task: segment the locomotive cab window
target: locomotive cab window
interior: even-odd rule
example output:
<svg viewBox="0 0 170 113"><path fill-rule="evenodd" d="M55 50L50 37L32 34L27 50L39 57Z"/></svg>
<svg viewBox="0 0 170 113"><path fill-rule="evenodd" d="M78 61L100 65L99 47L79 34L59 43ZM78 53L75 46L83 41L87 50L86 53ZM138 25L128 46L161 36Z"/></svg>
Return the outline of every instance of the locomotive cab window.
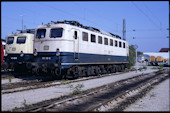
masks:
<svg viewBox="0 0 170 113"><path fill-rule="evenodd" d="M84 32L82 32L83 39L82 37L83 41L88 41L88 33Z"/></svg>
<svg viewBox="0 0 170 113"><path fill-rule="evenodd" d="M8 37L7 44L12 44L14 40L14 37Z"/></svg>
<svg viewBox="0 0 170 113"><path fill-rule="evenodd" d="M17 40L17 44L24 44L26 40L26 37L18 37Z"/></svg>
<svg viewBox="0 0 170 113"><path fill-rule="evenodd" d="M46 30L47 29L38 29L36 34L36 38L40 38L38 39L42 38L45 38Z"/></svg>
<svg viewBox="0 0 170 113"><path fill-rule="evenodd" d="M94 43L96 42L96 38L95 35L91 34L91 42L95 42Z"/></svg>
<svg viewBox="0 0 170 113"><path fill-rule="evenodd" d="M62 37L63 32L63 28L54 28L56 29L51 29L51 33L50 38L57 38Z"/></svg>

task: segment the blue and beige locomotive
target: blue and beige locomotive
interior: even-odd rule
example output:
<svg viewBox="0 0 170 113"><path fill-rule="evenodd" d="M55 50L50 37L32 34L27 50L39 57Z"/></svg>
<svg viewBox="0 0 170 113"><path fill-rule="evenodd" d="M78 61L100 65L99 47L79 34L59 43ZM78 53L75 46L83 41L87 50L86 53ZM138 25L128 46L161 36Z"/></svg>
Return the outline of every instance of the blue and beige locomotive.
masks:
<svg viewBox="0 0 170 113"><path fill-rule="evenodd" d="M129 50L128 43L124 40L123 40L117 35L110 33L105 32L96 28L85 26L76 21L59 21L57 22L53 22L43 25L38 26L35 30L35 34L33 51L34 55L34 62L27 63L27 67L34 73L39 74L51 74L57 78L70 77L76 78L80 76L99 75L99 74L108 73L124 70L128 64Z"/></svg>
<svg viewBox="0 0 170 113"><path fill-rule="evenodd" d="M14 69L14 72L25 72L26 70L26 62L31 61L32 61L34 56L33 55L33 45L34 33L34 29L27 29L25 30L20 30L20 33L16 33L10 34L6 37L6 41L5 56L5 62L7 63L8 69Z"/></svg>

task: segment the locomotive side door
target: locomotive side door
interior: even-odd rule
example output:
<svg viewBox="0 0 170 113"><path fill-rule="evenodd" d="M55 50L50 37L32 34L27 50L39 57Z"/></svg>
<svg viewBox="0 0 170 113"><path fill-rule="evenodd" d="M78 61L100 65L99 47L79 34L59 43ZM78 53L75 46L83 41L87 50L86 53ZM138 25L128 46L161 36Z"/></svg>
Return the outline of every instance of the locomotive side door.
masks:
<svg viewBox="0 0 170 113"><path fill-rule="evenodd" d="M73 29L73 33L74 47L74 58L77 62L79 59L79 41L80 35L79 37L80 33L79 30L75 29Z"/></svg>

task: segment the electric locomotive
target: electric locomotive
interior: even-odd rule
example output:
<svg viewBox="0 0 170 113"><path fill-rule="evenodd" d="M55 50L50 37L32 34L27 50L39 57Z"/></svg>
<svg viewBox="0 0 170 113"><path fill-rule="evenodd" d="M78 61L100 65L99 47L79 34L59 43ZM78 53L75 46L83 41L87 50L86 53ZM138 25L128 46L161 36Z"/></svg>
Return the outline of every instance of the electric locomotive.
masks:
<svg viewBox="0 0 170 113"><path fill-rule="evenodd" d="M115 72L125 69L128 63L129 51L128 43L119 36L111 33L105 32L96 28L87 26L83 26L83 25L76 21L68 21L64 20L66 21L61 21L53 22L43 25L38 26L35 30L34 47L33 46L34 61L27 63L27 67L34 73L40 75L45 73L50 74L60 79L64 77L71 77L76 78L80 76L98 75L98 74Z"/></svg>
<svg viewBox="0 0 170 113"><path fill-rule="evenodd" d="M6 41L5 56L5 62L7 63L8 69L14 69L14 72L19 73L26 71L26 69L25 62L30 61L32 61L33 57L33 47L34 31L36 30L32 29L27 29L25 30L20 30L19 29L20 33L16 33L10 34L6 37Z"/></svg>

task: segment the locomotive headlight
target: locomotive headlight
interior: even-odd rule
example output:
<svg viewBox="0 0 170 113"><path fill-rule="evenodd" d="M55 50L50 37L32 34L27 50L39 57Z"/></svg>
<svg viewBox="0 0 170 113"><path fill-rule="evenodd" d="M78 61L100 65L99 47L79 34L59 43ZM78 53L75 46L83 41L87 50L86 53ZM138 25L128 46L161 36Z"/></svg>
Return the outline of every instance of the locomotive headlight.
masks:
<svg viewBox="0 0 170 113"><path fill-rule="evenodd" d="M56 50L56 56L60 56L60 52L58 47Z"/></svg>
<svg viewBox="0 0 170 113"><path fill-rule="evenodd" d="M35 55L33 56L37 56L38 54L36 49L35 49L33 54Z"/></svg>
<svg viewBox="0 0 170 113"><path fill-rule="evenodd" d="M24 55L23 51L21 51L20 54L21 57L25 56Z"/></svg>

